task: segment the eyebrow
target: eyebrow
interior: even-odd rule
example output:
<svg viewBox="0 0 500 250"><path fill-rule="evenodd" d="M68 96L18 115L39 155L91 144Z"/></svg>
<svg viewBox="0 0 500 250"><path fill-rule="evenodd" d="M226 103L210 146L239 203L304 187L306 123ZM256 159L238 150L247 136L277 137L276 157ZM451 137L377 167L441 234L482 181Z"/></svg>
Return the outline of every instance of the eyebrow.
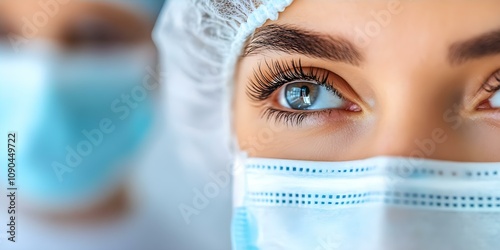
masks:
<svg viewBox="0 0 500 250"><path fill-rule="evenodd" d="M490 32L476 37L468 40L455 43L450 46L449 53L449 58L450 64L457 66L466 62L467 61L497 54L500 54L500 30Z"/></svg>
<svg viewBox="0 0 500 250"><path fill-rule="evenodd" d="M302 54L314 58L319 58L334 61L342 62L358 66L363 59L362 55L356 46L351 42L341 37L335 37L320 33L305 30L289 25L280 25L272 24L258 29L250 39L244 51L243 56L250 56L259 54L268 51L277 51L292 54Z"/></svg>

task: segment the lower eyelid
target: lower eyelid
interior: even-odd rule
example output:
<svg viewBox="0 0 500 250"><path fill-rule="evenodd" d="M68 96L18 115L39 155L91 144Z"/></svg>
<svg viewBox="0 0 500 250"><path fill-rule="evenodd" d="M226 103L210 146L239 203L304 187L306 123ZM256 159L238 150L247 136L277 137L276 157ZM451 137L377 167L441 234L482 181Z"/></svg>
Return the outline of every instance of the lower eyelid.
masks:
<svg viewBox="0 0 500 250"><path fill-rule="evenodd" d="M340 109L328 109L307 111L293 110L282 110L268 107L262 112L261 117L269 122L274 122L278 124L283 124L287 126L293 126L300 127L298 126L316 127L321 126L332 123L346 121L348 116L347 113L351 111L344 110Z"/></svg>
<svg viewBox="0 0 500 250"><path fill-rule="evenodd" d="M281 123L287 125L298 125L302 124L305 119L310 115L309 112L299 112L285 111L272 108L268 108L262 113L262 117L266 119L269 123L273 118L275 123Z"/></svg>

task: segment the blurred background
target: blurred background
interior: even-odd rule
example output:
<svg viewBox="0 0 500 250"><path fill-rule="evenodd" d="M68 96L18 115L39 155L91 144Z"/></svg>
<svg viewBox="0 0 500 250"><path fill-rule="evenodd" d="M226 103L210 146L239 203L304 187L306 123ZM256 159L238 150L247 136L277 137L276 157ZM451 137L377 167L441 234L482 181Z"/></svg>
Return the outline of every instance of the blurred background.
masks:
<svg viewBox="0 0 500 250"><path fill-rule="evenodd" d="M107 249L230 249L230 180L226 154L220 150L208 157L189 156L190 149L205 147L218 138L206 138L202 129L195 127L179 127L178 122L186 111L177 101L191 91L180 82L166 82L164 76L176 73L175 63L165 61L171 52L167 42L160 38L170 34L162 34L160 13L169 3L159 0L0 0L0 139L0 163L0 249ZM188 140L184 135L199 136L199 141ZM15 141L8 142L9 133L15 136ZM206 104L185 108L195 110ZM15 163L7 165L13 157Z"/></svg>

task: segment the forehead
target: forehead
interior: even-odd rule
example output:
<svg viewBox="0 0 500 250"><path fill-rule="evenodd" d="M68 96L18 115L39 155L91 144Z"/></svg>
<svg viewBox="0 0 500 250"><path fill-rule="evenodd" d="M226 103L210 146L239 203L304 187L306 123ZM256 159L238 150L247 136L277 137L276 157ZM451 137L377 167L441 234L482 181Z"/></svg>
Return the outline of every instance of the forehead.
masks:
<svg viewBox="0 0 500 250"><path fill-rule="evenodd" d="M438 1L432 0L294 0L292 4L280 16L278 22L290 22L299 23L305 25L313 25L317 28L325 31L332 30L348 34L352 32L352 27L360 27L367 24L371 21L377 21L377 14L384 12L390 12L390 19L388 23L381 24L396 29L406 28L410 25L432 25L436 30L445 29L456 32L478 28L477 25L484 25L488 23L495 26L495 21L499 21L498 12L498 7L500 7L500 2L495 0L479 0L475 1L465 0L442 0ZM462 25L457 27L458 23Z"/></svg>
<svg viewBox="0 0 500 250"><path fill-rule="evenodd" d="M442 56L447 53L450 45L456 42L469 39L484 33L500 29L500 16L497 12L500 8L500 1L488 0L471 1L466 0L319 0L295 0L280 16L277 21L268 22L267 24L291 24L311 30L336 36L341 36L353 42L365 51L367 60L371 56L375 56L380 59L380 50L389 46L392 50L385 50L383 54L387 57L393 56L390 52L396 52L399 57L419 55L414 52L421 50L431 54L438 54Z"/></svg>

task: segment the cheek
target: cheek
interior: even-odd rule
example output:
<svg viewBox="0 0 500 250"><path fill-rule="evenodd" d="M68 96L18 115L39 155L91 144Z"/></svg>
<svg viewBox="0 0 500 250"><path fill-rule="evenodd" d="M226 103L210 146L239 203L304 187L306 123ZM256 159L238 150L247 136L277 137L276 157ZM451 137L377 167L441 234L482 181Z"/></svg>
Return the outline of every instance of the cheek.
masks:
<svg viewBox="0 0 500 250"><path fill-rule="evenodd" d="M476 121L464 124L464 128L468 131L462 134L464 138L461 140L466 144L462 147L466 150L462 153L470 155L471 161L487 161L500 162L500 154L497 152L500 152L500 121L482 121Z"/></svg>
<svg viewBox="0 0 500 250"><path fill-rule="evenodd" d="M335 125L310 128L299 128L295 129L270 122L270 123L253 120L253 122L249 119L245 121L238 121L238 137L241 149L247 152L253 157L276 158L302 160L314 160L333 161L355 159L362 157L361 152L363 152L362 148L368 143L366 139L368 137L364 130L360 128L360 124L353 124L342 126Z"/></svg>

